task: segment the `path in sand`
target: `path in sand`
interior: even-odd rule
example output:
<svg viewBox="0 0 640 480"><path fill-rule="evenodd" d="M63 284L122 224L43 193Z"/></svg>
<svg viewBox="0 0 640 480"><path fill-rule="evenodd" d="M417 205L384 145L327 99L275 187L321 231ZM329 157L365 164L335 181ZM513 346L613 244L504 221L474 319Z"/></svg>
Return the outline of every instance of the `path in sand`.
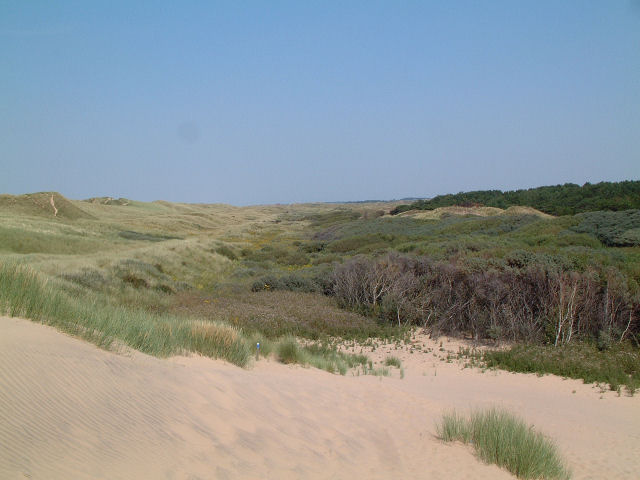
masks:
<svg viewBox="0 0 640 480"><path fill-rule="evenodd" d="M18 319L0 318L0 478L65 479L103 479L345 478L376 478L493 479L514 477L500 469L480 463L466 446L443 444L434 437L434 425L445 409L498 404L509 408L556 439L577 478L638 478L640 461L640 398L601 394L578 381L494 372L482 373L437 361L426 354L400 354L405 367L405 378L353 377L262 361L249 370L199 357L160 360L136 352L123 355L104 351L45 326Z"/></svg>
<svg viewBox="0 0 640 480"><path fill-rule="evenodd" d="M57 217L58 210L55 205L54 197L55 196L51 195L50 200L50 204L52 207L54 211L54 217Z"/></svg>

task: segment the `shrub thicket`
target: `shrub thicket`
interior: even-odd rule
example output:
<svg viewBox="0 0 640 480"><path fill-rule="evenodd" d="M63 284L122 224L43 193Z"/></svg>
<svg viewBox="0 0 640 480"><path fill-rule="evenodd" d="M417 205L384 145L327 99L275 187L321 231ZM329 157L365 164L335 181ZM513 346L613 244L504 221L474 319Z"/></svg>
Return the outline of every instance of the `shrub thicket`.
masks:
<svg viewBox="0 0 640 480"><path fill-rule="evenodd" d="M446 262L435 262L426 257L411 257L393 253L377 259L358 256L336 267L333 276L333 293L341 305L399 324L412 324L421 325L439 333L458 335L470 334L474 339L502 339L514 341L549 342L555 345L567 344L575 340L600 339L610 343L639 338L640 328L637 319L640 308L637 284L613 268L603 271L587 270L583 272L564 270L553 265L522 263L522 268L509 268L480 270L468 268L464 263Z"/></svg>
<svg viewBox="0 0 640 480"><path fill-rule="evenodd" d="M251 290L255 292L265 290L285 290L297 292L313 293L314 292L323 292L323 286L313 279L294 274L291 274L282 276L267 275L253 282Z"/></svg>
<svg viewBox="0 0 640 480"><path fill-rule="evenodd" d="M631 246L640 245L640 210L628 210L617 212L610 212L604 211L584 213L576 216L580 223L570 228L577 232L590 234L595 236L603 243L608 246Z"/></svg>

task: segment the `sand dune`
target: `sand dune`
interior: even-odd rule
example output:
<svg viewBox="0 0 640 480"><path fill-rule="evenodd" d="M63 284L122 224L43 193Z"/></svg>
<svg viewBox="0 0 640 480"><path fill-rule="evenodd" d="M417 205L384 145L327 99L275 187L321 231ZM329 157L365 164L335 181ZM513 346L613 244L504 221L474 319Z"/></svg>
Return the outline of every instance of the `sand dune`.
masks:
<svg viewBox="0 0 640 480"><path fill-rule="evenodd" d="M444 216L448 215L465 216L469 215L481 217L486 217L500 215L533 215L542 218L552 218L552 216L528 206L512 206L505 209L494 207L481 206L471 207L455 206L440 207L430 210L410 210L399 214L398 216L404 216L419 219L440 219Z"/></svg>
<svg viewBox="0 0 640 480"><path fill-rule="evenodd" d="M490 479L513 478L509 473L478 461L466 446L443 444L434 437L434 424L446 409L498 404L509 408L556 439L576 478L638 478L640 470L640 397L618 397L577 381L495 372L482 373L437 361L432 355L399 353L405 366L405 379L343 376L261 360L247 371L219 361L196 357L161 360L135 352L110 353L46 327L24 320L0 317L0 478L67 479L210 479L243 478L277 479L364 478Z"/></svg>

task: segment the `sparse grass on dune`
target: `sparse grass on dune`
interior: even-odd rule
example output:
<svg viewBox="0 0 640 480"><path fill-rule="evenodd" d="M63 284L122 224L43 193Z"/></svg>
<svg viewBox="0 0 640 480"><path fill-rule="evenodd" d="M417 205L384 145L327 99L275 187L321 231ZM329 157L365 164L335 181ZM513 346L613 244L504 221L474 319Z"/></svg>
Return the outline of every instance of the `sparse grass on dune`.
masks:
<svg viewBox="0 0 640 480"><path fill-rule="evenodd" d="M310 365L319 369L327 371L331 373L339 373L344 376L348 370L357 366L366 366L369 362L368 358L364 355L347 354L325 345L315 344L302 345L293 337L284 337L277 343L277 356L279 361L286 364L291 364Z"/></svg>
<svg viewBox="0 0 640 480"><path fill-rule="evenodd" d="M600 350L594 345L582 343L559 347L535 345L516 345L506 350L490 350L483 353L481 357L488 367L493 367L515 372L545 374L549 373L565 377L581 379L586 383L601 382L608 384L610 389L615 391L624 385L632 396L640 386L640 351L625 344L615 344L608 348Z"/></svg>
<svg viewBox="0 0 640 480"><path fill-rule="evenodd" d="M387 356L384 362L385 366L392 366L397 368L401 368L402 366L401 360L394 356Z"/></svg>
<svg viewBox="0 0 640 480"><path fill-rule="evenodd" d="M464 417L455 412L445 414L437 427L437 435L446 442L459 441L466 444L472 444L478 456L487 463L494 463L506 469L518 477L525 479L570 479L570 473L559 453L554 442L516 416L502 409L491 408L486 410L477 410L472 412L469 418Z"/></svg>

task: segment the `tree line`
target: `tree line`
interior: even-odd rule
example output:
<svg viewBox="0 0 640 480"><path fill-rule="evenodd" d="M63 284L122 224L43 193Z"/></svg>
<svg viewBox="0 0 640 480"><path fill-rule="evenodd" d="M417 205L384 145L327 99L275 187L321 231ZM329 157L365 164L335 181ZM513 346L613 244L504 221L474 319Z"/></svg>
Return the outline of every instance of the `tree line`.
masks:
<svg viewBox="0 0 640 480"><path fill-rule="evenodd" d="M410 204L398 206L390 212L396 214L413 209L426 210L432 210L436 208L456 205L461 206L485 206L496 207L505 209L511 206L529 206L552 215L573 215L579 213L604 210L617 211L640 208L640 181L623 181L617 182L586 183L581 186L576 184L568 183L562 185L548 186L510 191L488 190L465 192L454 194L440 195L428 200L420 200Z"/></svg>

